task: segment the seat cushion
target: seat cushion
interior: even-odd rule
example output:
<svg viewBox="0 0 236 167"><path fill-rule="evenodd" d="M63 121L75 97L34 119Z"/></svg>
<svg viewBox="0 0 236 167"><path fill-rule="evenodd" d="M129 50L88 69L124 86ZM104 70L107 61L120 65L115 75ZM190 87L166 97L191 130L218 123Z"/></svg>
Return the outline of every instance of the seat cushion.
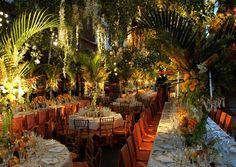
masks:
<svg viewBox="0 0 236 167"><path fill-rule="evenodd" d="M152 149L153 143L146 142L142 142L139 147L139 150L150 151Z"/></svg>
<svg viewBox="0 0 236 167"><path fill-rule="evenodd" d="M147 167L147 164L143 162L139 161L137 161L136 166L137 167Z"/></svg>
<svg viewBox="0 0 236 167"><path fill-rule="evenodd" d="M148 135L144 135L142 138L142 141L146 142L150 142L153 143L155 139L153 136Z"/></svg>
<svg viewBox="0 0 236 167"><path fill-rule="evenodd" d="M117 127L113 129L113 134L118 135L123 135L128 134L128 129L121 126L119 127Z"/></svg>

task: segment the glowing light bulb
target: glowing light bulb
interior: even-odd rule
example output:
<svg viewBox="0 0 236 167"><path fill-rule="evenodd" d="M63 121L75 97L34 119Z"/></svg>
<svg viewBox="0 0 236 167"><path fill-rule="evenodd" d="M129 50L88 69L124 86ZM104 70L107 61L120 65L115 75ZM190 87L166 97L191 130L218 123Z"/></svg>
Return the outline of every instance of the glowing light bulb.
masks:
<svg viewBox="0 0 236 167"><path fill-rule="evenodd" d="M57 40L56 42L55 40L53 43L54 46L57 46L58 44Z"/></svg>

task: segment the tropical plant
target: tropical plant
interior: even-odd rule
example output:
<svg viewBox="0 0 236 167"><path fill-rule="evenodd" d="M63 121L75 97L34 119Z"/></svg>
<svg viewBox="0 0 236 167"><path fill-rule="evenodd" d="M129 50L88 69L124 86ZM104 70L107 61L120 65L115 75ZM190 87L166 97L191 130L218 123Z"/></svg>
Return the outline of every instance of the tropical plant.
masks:
<svg viewBox="0 0 236 167"><path fill-rule="evenodd" d="M183 99L187 103L188 109L192 111L196 115L203 115L200 119L199 124L207 122L204 121L206 113L200 114L199 112L203 112L202 107L201 97L207 94L205 89L207 85L207 73L217 61L220 57L224 56L223 51L235 41L236 37L236 27L234 26L235 18L231 15L226 15L220 20L216 27L214 23L216 16L212 16L212 19L209 19L209 14L204 24L204 18L194 18L188 17L185 12L176 10L173 8L155 8L144 11L141 16L137 18L133 28L133 31L153 30L157 32L156 43L159 45L161 53L166 55L171 61L171 68L179 71L183 76L182 80L183 82L182 87ZM195 19L201 19L201 22L196 22ZM194 135L192 135L192 139L194 139ZM196 10L191 12L197 12ZM203 126L205 129L205 124ZM198 127L203 127L199 125Z"/></svg>
<svg viewBox="0 0 236 167"><path fill-rule="evenodd" d="M58 26L58 20L52 15L46 14L46 10L36 10L38 11L26 13L26 12L21 15L13 22L12 26L9 30L1 34L0 43L0 61L1 67L0 74L1 96L1 101L4 105L6 109L3 109L4 115L12 115L12 111L10 109L11 102L15 101L19 102L25 92L22 89L22 85L24 80L32 69L33 61L26 61L24 56L27 51L29 47L26 43L29 38L35 34L44 30L50 28ZM10 125L9 121L7 122L3 122L3 134L7 133L8 126Z"/></svg>
<svg viewBox="0 0 236 167"><path fill-rule="evenodd" d="M132 81L136 88L136 91L138 91L138 82L139 82L143 79L145 75L144 72L138 69L134 69L131 75L130 79L131 83Z"/></svg>
<svg viewBox="0 0 236 167"><path fill-rule="evenodd" d="M100 91L104 84L109 74L103 64L100 54L94 54L90 55L84 54L80 57L81 69L83 73L83 78L85 79L87 88L90 88L93 96L93 99L91 103L92 107L95 107L96 103L97 96L99 91Z"/></svg>
<svg viewBox="0 0 236 167"><path fill-rule="evenodd" d="M133 30L146 30L148 29L157 31L157 38L156 43L160 46L160 50L163 54L167 55L177 70L190 75L190 78L198 78L198 74L206 72L217 59L221 56L222 51L235 41L235 35L236 33L234 25L234 20L233 16L229 16L222 20L220 25L217 29L214 27L208 27L208 32L206 31L206 27L202 27L201 28L202 24L197 24L187 17L183 16L174 10L168 9L154 9L150 10L147 10L141 17L137 18Z"/></svg>

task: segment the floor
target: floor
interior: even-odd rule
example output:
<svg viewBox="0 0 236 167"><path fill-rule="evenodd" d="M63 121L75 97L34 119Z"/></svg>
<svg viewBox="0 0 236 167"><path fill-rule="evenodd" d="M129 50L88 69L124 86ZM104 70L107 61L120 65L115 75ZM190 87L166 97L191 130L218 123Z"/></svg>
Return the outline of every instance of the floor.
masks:
<svg viewBox="0 0 236 167"><path fill-rule="evenodd" d="M122 143L118 143L113 146L113 148L107 147L102 147L102 158L101 167L118 167L119 154L120 150L124 144L125 143L120 142Z"/></svg>

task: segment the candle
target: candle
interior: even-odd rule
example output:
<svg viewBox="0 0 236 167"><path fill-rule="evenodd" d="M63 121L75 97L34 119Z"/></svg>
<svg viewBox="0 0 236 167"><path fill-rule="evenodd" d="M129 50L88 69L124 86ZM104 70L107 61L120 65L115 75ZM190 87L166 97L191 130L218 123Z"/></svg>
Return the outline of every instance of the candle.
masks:
<svg viewBox="0 0 236 167"><path fill-rule="evenodd" d="M180 92L179 93L180 89L180 82L179 84L180 75L178 71L177 76L177 98L179 98L179 94Z"/></svg>
<svg viewBox="0 0 236 167"><path fill-rule="evenodd" d="M212 78L211 71L209 71L209 80L210 94L210 98L213 99L213 95L212 84Z"/></svg>

